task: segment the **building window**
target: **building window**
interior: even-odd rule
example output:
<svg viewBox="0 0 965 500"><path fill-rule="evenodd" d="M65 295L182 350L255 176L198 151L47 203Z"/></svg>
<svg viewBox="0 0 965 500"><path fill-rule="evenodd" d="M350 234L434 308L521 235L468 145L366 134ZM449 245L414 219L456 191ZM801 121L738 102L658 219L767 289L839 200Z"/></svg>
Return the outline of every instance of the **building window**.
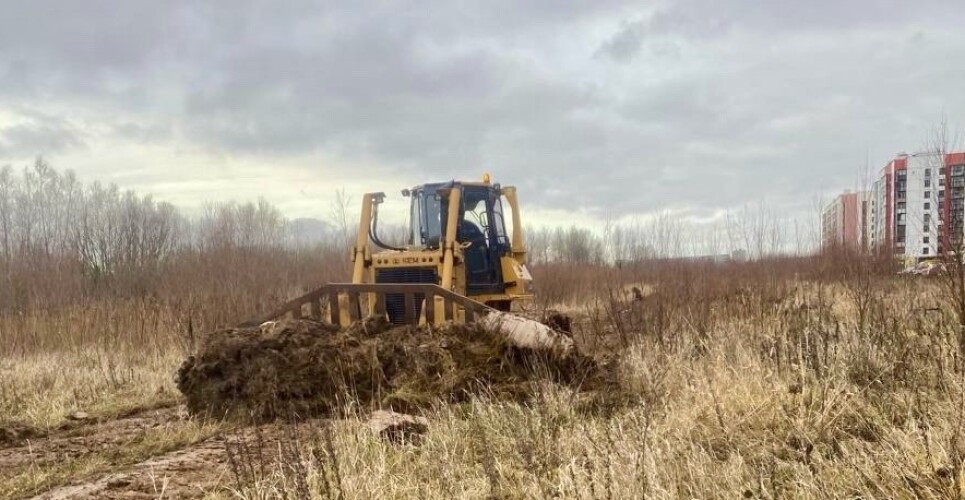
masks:
<svg viewBox="0 0 965 500"><path fill-rule="evenodd" d="M931 239L927 236L924 236L922 240L922 243L925 244L929 244L930 240Z"/></svg>
<svg viewBox="0 0 965 500"><path fill-rule="evenodd" d="M926 210L930 210L930 202L925 202L923 205L923 209Z"/></svg>
<svg viewBox="0 0 965 500"><path fill-rule="evenodd" d="M926 178L925 180L924 178L924 186L925 188L929 188L931 184L931 180L930 178Z"/></svg>
<svg viewBox="0 0 965 500"><path fill-rule="evenodd" d="M929 223L931 218L930 214L925 213L923 219L925 223Z"/></svg>
<svg viewBox="0 0 965 500"><path fill-rule="evenodd" d="M926 168L924 172L924 175L927 177L931 175L931 168Z"/></svg>
<svg viewBox="0 0 965 500"><path fill-rule="evenodd" d="M906 208L906 202L898 202L897 205L897 210L905 210Z"/></svg>
<svg viewBox="0 0 965 500"><path fill-rule="evenodd" d="M924 191L924 198L930 198L930 191Z"/></svg>
<svg viewBox="0 0 965 500"><path fill-rule="evenodd" d="M929 248L927 247L923 247L922 252L923 255L928 255L929 253Z"/></svg>
<svg viewBox="0 0 965 500"><path fill-rule="evenodd" d="M926 223L926 224L923 225L923 232L926 233L930 232L930 225Z"/></svg>

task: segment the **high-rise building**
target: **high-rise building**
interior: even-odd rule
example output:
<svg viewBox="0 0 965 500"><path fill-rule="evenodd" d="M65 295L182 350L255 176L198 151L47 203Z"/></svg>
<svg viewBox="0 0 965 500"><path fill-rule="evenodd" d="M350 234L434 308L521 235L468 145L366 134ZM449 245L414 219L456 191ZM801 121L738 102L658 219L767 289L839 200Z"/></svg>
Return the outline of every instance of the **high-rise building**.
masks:
<svg viewBox="0 0 965 500"><path fill-rule="evenodd" d="M827 204L822 212L822 243L825 248L844 246L856 249L865 249L868 245L867 237L868 233L865 228L867 224L869 193L864 191L858 192L850 192L846 191Z"/></svg>
<svg viewBox="0 0 965 500"><path fill-rule="evenodd" d="M911 154L901 154L884 166L873 184L869 197L868 225L865 229L868 241L875 247L888 250L908 260L918 260L931 257L959 247L963 241L963 219L965 215L965 153L958 152L946 154L930 152Z"/></svg>

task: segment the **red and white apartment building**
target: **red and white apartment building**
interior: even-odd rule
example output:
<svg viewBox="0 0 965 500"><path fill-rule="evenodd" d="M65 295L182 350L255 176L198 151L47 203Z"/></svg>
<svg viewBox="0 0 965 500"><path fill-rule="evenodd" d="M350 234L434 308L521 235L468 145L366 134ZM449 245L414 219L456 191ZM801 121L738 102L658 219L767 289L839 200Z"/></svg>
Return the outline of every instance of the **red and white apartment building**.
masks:
<svg viewBox="0 0 965 500"><path fill-rule="evenodd" d="M834 247L849 247L855 249L868 249L868 233L865 229L867 225L869 195L867 191L857 192L846 191L827 204L822 212L822 242L825 248Z"/></svg>
<svg viewBox="0 0 965 500"><path fill-rule="evenodd" d="M888 249L903 260L915 261L935 256L962 246L965 229L965 152L942 153L926 152L913 154L900 154L883 167L871 188L864 196L866 213L857 218L866 222L860 229L867 247Z"/></svg>

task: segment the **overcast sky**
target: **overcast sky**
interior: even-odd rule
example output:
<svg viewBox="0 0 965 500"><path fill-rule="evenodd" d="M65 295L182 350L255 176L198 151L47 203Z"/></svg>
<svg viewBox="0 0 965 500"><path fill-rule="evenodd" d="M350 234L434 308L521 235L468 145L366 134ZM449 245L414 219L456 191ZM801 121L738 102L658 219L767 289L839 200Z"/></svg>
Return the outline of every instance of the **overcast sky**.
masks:
<svg viewBox="0 0 965 500"><path fill-rule="evenodd" d="M402 186L451 178L475 178L489 170L497 182L517 185L529 221L569 223L667 210L703 221L764 197L772 207L786 214L812 212L815 200L856 184L866 160L878 168L897 152L921 149L930 128L945 114L956 127L965 120L965 9L960 1L852 0L671 0L651 2L547 0L466 2L253 1L3 0L0 10L0 165L24 166L39 154L61 169L73 169L82 180L114 182L190 208L208 200L268 198L290 216L325 216L337 187L354 196L379 189L395 195Z"/></svg>

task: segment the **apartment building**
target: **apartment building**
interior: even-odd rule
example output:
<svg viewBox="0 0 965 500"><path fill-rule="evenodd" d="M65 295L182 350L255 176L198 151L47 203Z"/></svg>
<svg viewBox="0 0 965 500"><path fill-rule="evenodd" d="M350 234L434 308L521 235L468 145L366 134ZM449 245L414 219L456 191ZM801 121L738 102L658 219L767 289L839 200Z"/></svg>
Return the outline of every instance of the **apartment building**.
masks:
<svg viewBox="0 0 965 500"><path fill-rule="evenodd" d="M868 191L854 192L847 191L838 196L824 207L822 214L822 243L825 248L830 248L843 246L858 249L868 249L868 237L869 233L866 229L868 221L868 206L870 195Z"/></svg>
<svg viewBox="0 0 965 500"><path fill-rule="evenodd" d="M936 256L963 243L965 213L965 152L957 152L948 154L926 152L899 155L883 167L873 185L868 198L868 223L865 228L867 241L874 247L888 249L905 260L913 261Z"/></svg>

